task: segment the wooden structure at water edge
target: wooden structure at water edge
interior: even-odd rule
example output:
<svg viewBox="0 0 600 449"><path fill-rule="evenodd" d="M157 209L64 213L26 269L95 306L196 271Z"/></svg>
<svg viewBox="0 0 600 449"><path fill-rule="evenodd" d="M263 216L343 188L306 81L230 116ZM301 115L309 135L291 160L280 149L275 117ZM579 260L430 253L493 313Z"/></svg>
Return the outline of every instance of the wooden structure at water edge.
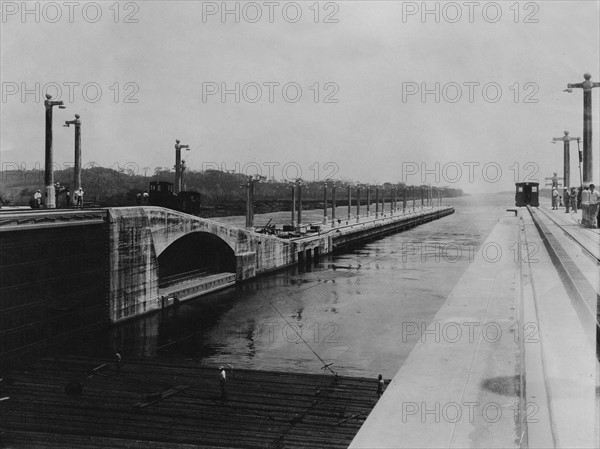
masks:
<svg viewBox="0 0 600 449"><path fill-rule="evenodd" d="M142 359L123 361L118 374L115 364L106 360L80 357L42 358L26 369L15 370L0 381L0 447L29 448L162 448L221 447L238 448L346 448L377 401L377 379L354 378L327 374L302 374L249 370L227 370L227 399L222 401L217 369L204 367L193 361L151 360Z"/></svg>

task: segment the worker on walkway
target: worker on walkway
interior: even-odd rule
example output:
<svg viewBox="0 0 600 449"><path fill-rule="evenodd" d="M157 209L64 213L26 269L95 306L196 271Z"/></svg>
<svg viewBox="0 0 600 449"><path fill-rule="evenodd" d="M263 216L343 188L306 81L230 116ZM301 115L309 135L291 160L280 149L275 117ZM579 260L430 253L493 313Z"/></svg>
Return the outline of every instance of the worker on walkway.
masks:
<svg viewBox="0 0 600 449"><path fill-rule="evenodd" d="M82 188L80 186L80 188L76 190L75 194L77 202L76 203L76 207L81 208L83 208L83 200L84 192Z"/></svg>
<svg viewBox="0 0 600 449"><path fill-rule="evenodd" d="M42 195L40 190L36 190L35 194L34 194L35 208L40 208L41 206Z"/></svg>
<svg viewBox="0 0 600 449"><path fill-rule="evenodd" d="M600 192L596 190L595 191L595 187L594 183L589 185L590 190L589 197L589 202L590 206L595 205L597 213L595 227L596 225L597 228L600 223Z"/></svg>
<svg viewBox="0 0 600 449"><path fill-rule="evenodd" d="M577 191L576 187L572 187L570 193L570 198L571 208L574 213L577 213Z"/></svg>
<svg viewBox="0 0 600 449"><path fill-rule="evenodd" d="M384 390L384 382L383 378L381 374L379 374L378 376L378 380L377 393L379 399L382 395Z"/></svg>
<svg viewBox="0 0 600 449"><path fill-rule="evenodd" d="M120 350L117 350L115 354L115 364L116 374L119 375L120 375L121 366L121 362L122 358L120 352Z"/></svg>
<svg viewBox="0 0 600 449"><path fill-rule="evenodd" d="M555 210L557 209L558 202L558 198L559 194L558 191L555 186L552 191L552 209Z"/></svg>
<svg viewBox="0 0 600 449"><path fill-rule="evenodd" d="M219 377L221 392L221 400L224 401L227 399L227 378L225 369L223 366L219 366Z"/></svg>

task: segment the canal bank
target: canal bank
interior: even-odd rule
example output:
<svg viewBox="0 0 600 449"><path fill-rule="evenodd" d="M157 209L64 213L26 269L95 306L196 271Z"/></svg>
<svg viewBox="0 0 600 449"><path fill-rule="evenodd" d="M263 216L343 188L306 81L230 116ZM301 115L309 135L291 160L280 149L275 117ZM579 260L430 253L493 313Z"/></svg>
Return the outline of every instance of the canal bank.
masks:
<svg viewBox="0 0 600 449"><path fill-rule="evenodd" d="M419 340L351 444L350 448L517 447L598 447L598 361L596 355L597 310L598 292L598 245L581 246L581 227L570 229L557 217L548 216L547 211L520 209L501 218L483 246L490 248L514 248L512 252L479 253L429 325L419 327L402 323L408 332L419 334ZM589 282L595 264L596 282ZM581 256L571 258L568 253L573 251ZM585 235L593 241L594 235Z"/></svg>

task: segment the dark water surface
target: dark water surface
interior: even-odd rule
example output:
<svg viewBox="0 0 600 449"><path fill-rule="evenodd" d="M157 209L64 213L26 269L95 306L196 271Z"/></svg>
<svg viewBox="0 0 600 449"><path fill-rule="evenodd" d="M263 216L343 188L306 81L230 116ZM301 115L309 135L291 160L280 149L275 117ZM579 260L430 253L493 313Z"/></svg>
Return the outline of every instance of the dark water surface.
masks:
<svg viewBox="0 0 600 449"><path fill-rule="evenodd" d="M323 364L307 345L337 372L344 375L372 377L380 373L389 378L395 374L416 342L416 336L406 336L407 323L427 323L431 321L506 208L514 204L512 195L477 196L445 200L456 208L457 213L412 229L376 240L324 259L309 271L292 269L266 276L236 287L183 303L178 308L156 313L117 326L98 337L95 344L73 344L69 352L110 357L115 348L120 348L124 357L148 357L176 364L178 359L193 359L206 366L230 364L235 368L244 368L319 373Z"/></svg>

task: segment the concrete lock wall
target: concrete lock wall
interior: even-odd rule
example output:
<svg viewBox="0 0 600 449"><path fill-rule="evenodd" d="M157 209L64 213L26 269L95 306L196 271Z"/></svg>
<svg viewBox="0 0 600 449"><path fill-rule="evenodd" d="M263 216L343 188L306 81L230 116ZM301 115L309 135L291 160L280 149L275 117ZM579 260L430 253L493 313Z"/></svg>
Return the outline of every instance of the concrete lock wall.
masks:
<svg viewBox="0 0 600 449"><path fill-rule="evenodd" d="M112 323L161 308L158 284L158 256L175 241L194 232L206 232L217 236L234 251L236 263L236 280L241 281L296 263L295 254L290 243L274 237L251 232L175 211L158 207L109 208L109 242L110 264L109 313Z"/></svg>
<svg viewBox="0 0 600 449"><path fill-rule="evenodd" d="M290 242L276 237L257 233L171 210L157 207L108 208L110 274L109 297L109 313L111 322L116 322L160 308L158 257L171 245L179 239L196 232L208 233L219 238L234 251L236 281L243 281L300 262L305 263L314 261L315 257L327 254L340 247L430 221L455 212L452 207L442 207L401 216L390 216L364 223L342 226L326 233L307 236Z"/></svg>

